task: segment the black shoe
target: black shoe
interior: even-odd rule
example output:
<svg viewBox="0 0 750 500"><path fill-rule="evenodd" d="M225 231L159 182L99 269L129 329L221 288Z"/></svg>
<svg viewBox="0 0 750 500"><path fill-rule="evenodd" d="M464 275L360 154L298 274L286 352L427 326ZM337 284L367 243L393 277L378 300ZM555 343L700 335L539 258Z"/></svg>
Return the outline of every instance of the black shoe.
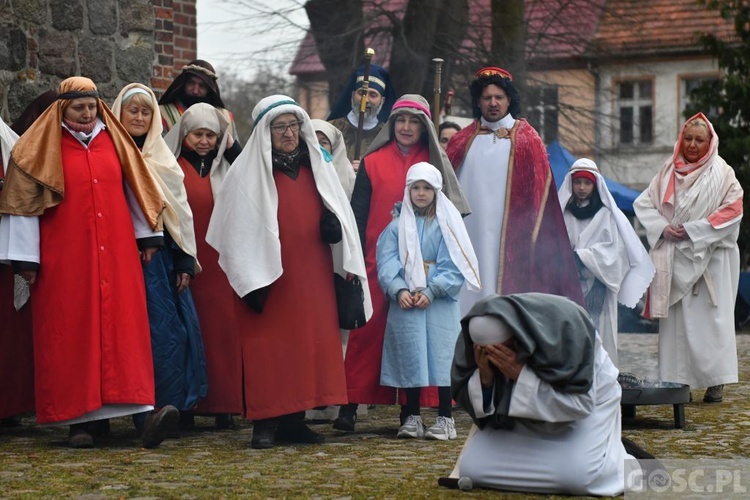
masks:
<svg viewBox="0 0 750 500"><path fill-rule="evenodd" d="M190 412L181 412L178 426L180 431L190 431L194 430L195 426L195 417L194 413Z"/></svg>
<svg viewBox="0 0 750 500"><path fill-rule="evenodd" d="M111 427L109 419L101 419L89 423L87 430L91 435L97 438L106 437L110 433Z"/></svg>
<svg viewBox="0 0 750 500"><path fill-rule="evenodd" d="M273 419L267 419L257 420L253 422L253 434L250 446L254 449L269 449L275 447L275 442L277 426L277 419L271 418Z"/></svg>
<svg viewBox="0 0 750 500"><path fill-rule="evenodd" d="M86 423L82 424L75 424L70 426L68 441L68 445L72 448L80 449L87 448L94 448L94 441L92 436L86 429Z"/></svg>
<svg viewBox="0 0 750 500"><path fill-rule="evenodd" d="M141 438L143 448L154 448L160 445L166 437L178 427L180 419L180 414L176 407L168 405L159 410L150 412L146 418Z"/></svg>
<svg viewBox="0 0 750 500"><path fill-rule="evenodd" d="M357 404L342 405L339 411L339 415L334 421L332 425L334 429L346 432L354 432L357 416Z"/></svg>
<svg viewBox="0 0 750 500"><path fill-rule="evenodd" d="M279 441L294 443L317 444L325 443L325 437L309 428L303 421L280 421L276 433L276 439Z"/></svg>
<svg viewBox="0 0 750 500"><path fill-rule="evenodd" d="M225 413L227 414L220 414L215 417L215 428L221 430L236 429L235 423L231 414Z"/></svg>
<svg viewBox="0 0 750 500"><path fill-rule="evenodd" d="M18 416L11 416L4 418L0 419L0 427L18 427L22 425L21 418Z"/></svg>

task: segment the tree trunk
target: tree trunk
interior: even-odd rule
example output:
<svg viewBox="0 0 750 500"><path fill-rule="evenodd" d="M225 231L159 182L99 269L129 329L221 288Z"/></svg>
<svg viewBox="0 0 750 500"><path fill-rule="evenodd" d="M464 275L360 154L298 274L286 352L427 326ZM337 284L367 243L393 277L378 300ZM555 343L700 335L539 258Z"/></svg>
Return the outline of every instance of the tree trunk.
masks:
<svg viewBox="0 0 750 500"><path fill-rule="evenodd" d="M310 0L304 5L310 24L310 30L317 46L317 52L325 68L325 73L329 86L329 102L334 103L354 68L362 64L364 53L364 38L362 0Z"/></svg>
<svg viewBox="0 0 750 500"><path fill-rule="evenodd" d="M513 82L522 94L525 94L526 71L525 52L526 32L524 18L524 0L491 0L492 22L492 41L491 50L493 58L493 65L497 65L510 72L513 76Z"/></svg>

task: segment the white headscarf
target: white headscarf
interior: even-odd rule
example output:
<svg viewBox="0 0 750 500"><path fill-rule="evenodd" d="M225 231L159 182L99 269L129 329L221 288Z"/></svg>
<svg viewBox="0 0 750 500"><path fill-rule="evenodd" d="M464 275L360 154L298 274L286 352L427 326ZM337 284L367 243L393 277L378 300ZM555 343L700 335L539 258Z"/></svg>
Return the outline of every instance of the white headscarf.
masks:
<svg viewBox="0 0 750 500"><path fill-rule="evenodd" d="M317 189L326 208L335 214L342 226L342 241L332 246L334 271L345 277L348 272L358 276L362 283L365 296L365 311L367 319L371 316L372 310L363 255L356 224L349 202L330 163L325 161L309 116L292 98L282 95L274 95L261 100L253 110L254 128L249 141L227 174L215 203L207 234L207 242L220 253L219 262L235 292L241 297L274 282L283 274L277 217L278 209L278 194L273 177L272 162L272 145L270 124L279 115L292 113L301 121L300 140L306 143Z"/></svg>
<svg viewBox="0 0 750 500"><path fill-rule="evenodd" d="M20 137L0 118L0 148L2 155L2 170L0 170L3 174L8 165L10 157L11 149L18 139Z"/></svg>
<svg viewBox="0 0 750 500"><path fill-rule="evenodd" d="M484 346L493 345L505 342L513 337L512 329L504 321L497 317L492 315L481 315L472 317L469 321L468 326L469 335L473 343L477 345Z"/></svg>
<svg viewBox="0 0 750 500"><path fill-rule="evenodd" d="M164 138L175 157L179 158L183 142L189 132L202 128L210 130L217 134L217 154L212 163L209 176L213 197L217 199L217 193L228 170L231 165L223 156L226 149L229 136L227 133L230 123L222 111L207 103L197 103L188 108L185 112L177 121Z"/></svg>
<svg viewBox="0 0 750 500"><path fill-rule="evenodd" d="M625 245L630 265L630 269L622 282L618 295L618 301L627 307L634 308L647 289L655 273L654 266L647 252L627 218L618 207L596 165L591 159L582 158L575 161L566 175L558 193L559 200L563 213L572 195L572 176L575 172L584 170L596 176L598 191L603 204L613 215L617 229Z"/></svg>
<svg viewBox="0 0 750 500"><path fill-rule="evenodd" d="M399 254L404 267L404 277L411 292L426 289L426 279L420 241L416 225L416 220L410 194L411 185L421 180L431 185L435 189L436 218L452 261L466 280L469 289L477 291L481 289L477 259L460 213L442 191L442 176L434 166L426 162L420 162L410 167L407 173L406 184L399 222Z"/></svg>
<svg viewBox="0 0 750 500"><path fill-rule="evenodd" d="M197 259L197 250L192 211L188 203L186 191L184 185L184 174L177 161L162 137L163 126L157 100L152 90L146 86L139 83L130 83L121 90L113 104L112 110L116 117L121 120L123 104L134 95L139 93L148 96L151 102L152 117L150 126L141 152L146 164L160 189L167 206L162 213L164 224L170 235L181 250L195 259L195 273L201 272Z"/></svg>
<svg viewBox="0 0 750 500"><path fill-rule="evenodd" d="M351 163L346 154L346 146L344 142L343 135L340 130L324 120L316 119L311 119L315 131L323 133L327 137L331 144L332 150L332 163L335 169L341 184L348 198L351 198L352 193L355 181L355 174Z"/></svg>

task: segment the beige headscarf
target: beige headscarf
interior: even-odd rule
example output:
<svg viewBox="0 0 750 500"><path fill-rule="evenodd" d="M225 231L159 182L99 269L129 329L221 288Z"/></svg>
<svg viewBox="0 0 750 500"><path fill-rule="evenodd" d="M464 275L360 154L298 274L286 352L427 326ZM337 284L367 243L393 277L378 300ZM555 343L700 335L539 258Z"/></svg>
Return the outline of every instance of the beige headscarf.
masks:
<svg viewBox="0 0 750 500"><path fill-rule="evenodd" d="M315 132L321 132L327 137L331 144L332 150L332 163L335 169L341 184L348 198L351 198L352 193L356 177L351 163L347 156L346 145L344 141L342 132L328 122L318 119L311 119Z"/></svg>
<svg viewBox="0 0 750 500"><path fill-rule="evenodd" d="M134 95L139 93L148 96L152 113L151 123L141 152L151 173L159 186L166 202L166 206L162 215L166 229L172 238L181 250L195 259L195 273L201 272L197 259L197 251L192 212L187 199L187 195L184 185L184 174L162 136L163 126L156 97L152 90L146 86L139 83L132 83L127 85L121 90L113 104L112 110L116 117L121 118L124 104Z"/></svg>
<svg viewBox="0 0 750 500"><path fill-rule="evenodd" d="M471 211L469 204L464 195L447 155L441 146L430 115L429 104L425 98L416 94L405 94L394 103L388 122L368 147L365 156L381 148L388 143L395 139L393 135L394 125L397 116L403 114L417 116L422 123L426 132L430 157L429 163L436 167L442 176L443 180L443 192L463 216L467 216Z"/></svg>
<svg viewBox="0 0 750 500"><path fill-rule="evenodd" d="M229 137L227 133L230 123L224 114L222 110L206 103L197 103L190 107L185 112L177 121L164 138L165 142L176 158L179 158L184 140L189 132L202 128L210 130L217 134L217 153L212 163L209 175L213 196L216 200L219 188L231 164L224 157Z"/></svg>
<svg viewBox="0 0 750 500"><path fill-rule="evenodd" d="M0 151L1 155L0 162L0 179L4 175L5 169L9 162L12 146L18 141L19 137L11 128L0 119Z"/></svg>
<svg viewBox="0 0 750 500"><path fill-rule="evenodd" d="M165 205L160 190L137 147L128 133L112 112L98 96L96 86L90 79L83 77L71 77L61 82L57 101L46 110L19 139L14 148L6 172L6 182L0 198L0 213L23 216L41 216L46 209L58 205L64 199L64 181L61 146L64 111L75 97L96 97L98 106L97 117L103 122L112 141L126 182L131 189L149 224L156 231L160 231L162 226L160 215Z"/></svg>

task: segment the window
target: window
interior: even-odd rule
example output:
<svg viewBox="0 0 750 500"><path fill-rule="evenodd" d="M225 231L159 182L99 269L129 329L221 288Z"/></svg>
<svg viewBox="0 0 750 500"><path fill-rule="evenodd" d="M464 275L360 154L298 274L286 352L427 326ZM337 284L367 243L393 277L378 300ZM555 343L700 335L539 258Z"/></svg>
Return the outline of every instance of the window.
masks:
<svg viewBox="0 0 750 500"><path fill-rule="evenodd" d="M653 94L652 90L653 84L651 80L635 80L631 81L622 81L617 84L617 99L616 106L619 123L619 143L628 145L649 144L653 141Z"/></svg>
<svg viewBox="0 0 750 500"><path fill-rule="evenodd" d="M701 77L683 78L681 82L681 100L680 104L681 116L685 118L685 113L686 109L690 108L692 103L692 93L704 84L709 83L717 84L720 79L716 76L705 76ZM708 119L715 118L718 114L718 110L715 106L711 106L708 110L701 110L710 118ZM690 115L695 114L691 112Z"/></svg>
<svg viewBox="0 0 750 500"><path fill-rule="evenodd" d="M557 86L546 86L544 87L531 87L529 90L529 96L528 119L531 125L537 130L546 145L558 138L558 114L559 110L558 101L558 90Z"/></svg>

